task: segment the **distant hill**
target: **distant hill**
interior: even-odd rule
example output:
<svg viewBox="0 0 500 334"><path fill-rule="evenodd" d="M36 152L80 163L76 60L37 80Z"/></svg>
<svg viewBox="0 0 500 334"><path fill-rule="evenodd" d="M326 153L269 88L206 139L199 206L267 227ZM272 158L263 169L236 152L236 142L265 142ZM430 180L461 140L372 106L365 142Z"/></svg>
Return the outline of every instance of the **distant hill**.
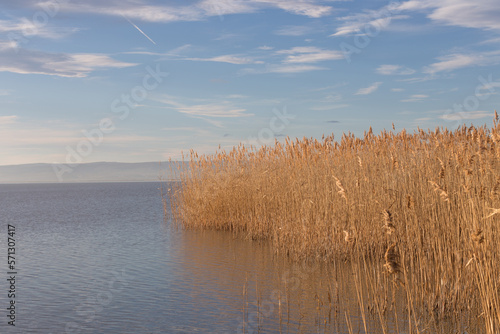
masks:
<svg viewBox="0 0 500 334"><path fill-rule="evenodd" d="M131 163L102 162L79 164L72 168L64 165L60 166L49 164L28 164L0 166L0 183L53 183L62 182L66 183L81 182L126 182L157 181L160 177L165 180L175 179L175 176L170 173L170 166L174 167L177 171L178 162L161 162L161 166L159 162Z"/></svg>

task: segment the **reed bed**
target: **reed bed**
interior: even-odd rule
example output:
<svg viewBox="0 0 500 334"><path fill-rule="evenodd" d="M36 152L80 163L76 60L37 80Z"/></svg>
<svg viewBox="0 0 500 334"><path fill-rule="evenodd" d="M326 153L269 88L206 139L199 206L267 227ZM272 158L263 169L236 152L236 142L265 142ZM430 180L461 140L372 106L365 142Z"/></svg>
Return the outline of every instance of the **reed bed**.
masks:
<svg viewBox="0 0 500 334"><path fill-rule="evenodd" d="M333 135L317 139L306 138L293 140L289 138L272 146L257 148L241 145L228 152L221 150L212 155L199 156L192 150L177 187L170 192L171 211L175 222L188 229L206 229L231 231L242 237L269 240L277 253L285 254L294 259L315 259L329 262L341 260L352 263L359 281L359 289L365 289L369 298L360 300L360 307L371 311L383 321L398 295L404 296L406 317L418 333L421 315L437 320L453 317L476 317L484 326L484 331L491 334L500 332L500 124L496 112L492 126L463 126L453 131L443 128L424 131L384 131L377 135L370 129L361 139L349 133L336 142Z"/></svg>

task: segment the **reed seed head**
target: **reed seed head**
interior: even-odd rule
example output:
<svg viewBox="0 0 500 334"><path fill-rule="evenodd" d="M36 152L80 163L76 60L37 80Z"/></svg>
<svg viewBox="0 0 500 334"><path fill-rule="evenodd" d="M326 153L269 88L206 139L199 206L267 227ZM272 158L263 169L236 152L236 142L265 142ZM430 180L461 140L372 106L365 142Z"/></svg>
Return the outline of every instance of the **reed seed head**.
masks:
<svg viewBox="0 0 500 334"><path fill-rule="evenodd" d="M400 272L399 258L399 254L396 251L396 244L394 243L387 248L384 258L385 258L385 262L384 266L390 275L391 274L396 274Z"/></svg>

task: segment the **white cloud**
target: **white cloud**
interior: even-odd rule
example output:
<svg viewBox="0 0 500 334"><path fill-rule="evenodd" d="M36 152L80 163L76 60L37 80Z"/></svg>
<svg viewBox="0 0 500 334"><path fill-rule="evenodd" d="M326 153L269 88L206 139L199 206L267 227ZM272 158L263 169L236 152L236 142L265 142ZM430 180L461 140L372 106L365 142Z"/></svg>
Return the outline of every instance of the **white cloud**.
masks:
<svg viewBox="0 0 500 334"><path fill-rule="evenodd" d="M403 79L396 80L396 81L403 82L415 83L424 82L436 79L436 76L433 74L428 74L428 75L421 77L415 77Z"/></svg>
<svg viewBox="0 0 500 334"><path fill-rule="evenodd" d="M266 4L270 6L277 7L291 13L298 15L302 15L314 18L317 18L329 15L333 9L328 6L318 5L314 3L317 1L311 0L307 1L301 0L251 0L248 2L253 2L257 4Z"/></svg>
<svg viewBox="0 0 500 334"><path fill-rule="evenodd" d="M243 64L262 64L265 62L255 60L251 58L247 57L242 57L238 55L220 55L222 56L218 56L210 58L185 58L188 60L198 61L219 62L242 65Z"/></svg>
<svg viewBox="0 0 500 334"><path fill-rule="evenodd" d="M372 93L376 91L382 83L383 82L376 82L374 83L368 87L359 89L355 94L356 95L367 95Z"/></svg>
<svg viewBox="0 0 500 334"><path fill-rule="evenodd" d="M404 66L398 65L380 65L376 70L377 73L384 75L410 75L415 73L415 70L412 69Z"/></svg>
<svg viewBox="0 0 500 334"><path fill-rule="evenodd" d="M307 65L279 65L281 66L276 66L270 67L268 72L273 73L298 73L314 71L319 70L326 70L327 68L317 66Z"/></svg>
<svg viewBox="0 0 500 334"><path fill-rule="evenodd" d="M402 88L392 88L391 91L396 92L401 92L405 90Z"/></svg>
<svg viewBox="0 0 500 334"><path fill-rule="evenodd" d="M332 36L337 36L357 34L365 34L369 31L371 33L386 29L393 20L399 20L409 18L402 13L416 11L426 13L429 19L439 24L481 29L490 30L500 30L500 7L497 0L484 0L477 2L466 0L410 0L402 2L395 2L379 9L339 18L343 23Z"/></svg>
<svg viewBox="0 0 500 334"><path fill-rule="evenodd" d="M320 52L314 53L295 55L292 55L287 57L284 62L287 63L309 63L322 61L333 60L343 59L344 58L343 54L337 51L324 51Z"/></svg>
<svg viewBox="0 0 500 334"><path fill-rule="evenodd" d="M378 34L379 32L387 29L393 20L399 20L408 18L408 15L395 15L388 7L384 7L379 10L374 10L366 12L338 18L341 21L345 22L338 27L337 26L336 32L330 36L334 37L339 36L354 35L352 34L361 35L369 34L371 35Z"/></svg>
<svg viewBox="0 0 500 334"><path fill-rule="evenodd" d="M402 100L400 101L403 102L418 102L423 101L423 100L428 98L429 97L428 95L420 94L413 94L415 95L411 95L408 99Z"/></svg>
<svg viewBox="0 0 500 334"><path fill-rule="evenodd" d="M451 71L462 68L473 66L482 66L495 65L500 63L500 51L491 51L493 52L471 53L456 53L437 58L439 61L428 66L424 68L424 72L433 74L444 71Z"/></svg>
<svg viewBox="0 0 500 334"><path fill-rule="evenodd" d="M198 3L196 7L200 9L208 16L227 15L232 14L247 13L251 13L256 10L248 1L222 0L203 0Z"/></svg>
<svg viewBox="0 0 500 334"><path fill-rule="evenodd" d="M309 63L322 61L343 59L344 55L340 51L332 50L326 50L315 47L296 47L286 50L281 50L276 52L276 54L289 54L283 62L286 63Z"/></svg>
<svg viewBox="0 0 500 334"><path fill-rule="evenodd" d="M150 22L165 22L188 21L197 21L203 19L204 16L219 15L214 11L209 8L203 8L203 4L200 3L201 7L195 6L169 6L149 5L142 2L123 1L123 4L103 1L102 2L94 1L88 1L84 3L67 2L60 5L62 11L80 13L88 13L115 16L123 16L132 19Z"/></svg>
<svg viewBox="0 0 500 334"><path fill-rule="evenodd" d="M314 71L323 70L328 70L328 68L324 67L309 65L270 65L260 69L252 68L247 68L243 69L238 72L240 75L257 74L277 73L280 74L294 74Z"/></svg>
<svg viewBox="0 0 500 334"><path fill-rule="evenodd" d="M493 29L500 30L500 22L498 18L500 17L500 7L497 0L484 0L477 2L466 0L442 0L433 2L434 11L428 17L434 20L444 24L464 27L486 29L489 30Z"/></svg>
<svg viewBox="0 0 500 334"><path fill-rule="evenodd" d="M100 54L63 54L47 53L39 51L33 51L22 49L17 54L12 52L0 52L0 72L9 72L23 74L35 74L52 75L64 77L85 77L91 72L101 68L122 68L136 65L137 64L123 62L113 59L106 55Z"/></svg>
<svg viewBox="0 0 500 334"><path fill-rule="evenodd" d="M34 21L29 20L26 18L21 18L14 20L0 20L0 33L13 33L20 36L22 38L28 38L36 36L49 39L61 39L80 30L77 28L73 28L55 27L48 24L35 24Z"/></svg>
<svg viewBox="0 0 500 334"><path fill-rule="evenodd" d="M424 72L429 73L435 73L443 71L450 71L461 68L470 66L476 64L476 58L470 55L458 54L454 54L443 57L438 58L440 61L430 65L424 69Z"/></svg>
<svg viewBox="0 0 500 334"><path fill-rule="evenodd" d="M497 0L484 0L477 2L466 0L411 0L392 5L392 13L398 13L408 11L417 11L427 13L428 18L440 24L489 30L500 30L500 22L498 18L500 15L500 7Z"/></svg>
<svg viewBox="0 0 500 334"><path fill-rule="evenodd" d="M447 120L455 120L476 119L493 117L494 113L487 111L472 111L468 112L465 112L449 113L439 116L440 119Z"/></svg>
<svg viewBox="0 0 500 334"><path fill-rule="evenodd" d="M215 15L220 15L246 13L252 13L263 7L276 7L293 14L306 16L316 18L329 15L332 7L315 4L315 1L293 0L210 0L204 0L195 5L204 11L206 15L210 16Z"/></svg>
<svg viewBox="0 0 500 334"><path fill-rule="evenodd" d="M208 17L236 14L246 14L258 12L261 9L270 7L279 8L289 13L316 18L322 17L331 14L332 7L318 4L316 0L203 0L195 2L191 1L189 5L157 5L149 4L145 1L135 0L111 1L105 1L89 0L84 3L68 2L61 5L61 10L65 11L81 13L83 12L116 16L125 16L129 18L150 22L200 21Z"/></svg>
<svg viewBox="0 0 500 334"><path fill-rule="evenodd" d="M275 48L273 47L272 47L264 45L265 46L261 46L256 49L268 51L268 50L272 50Z"/></svg>

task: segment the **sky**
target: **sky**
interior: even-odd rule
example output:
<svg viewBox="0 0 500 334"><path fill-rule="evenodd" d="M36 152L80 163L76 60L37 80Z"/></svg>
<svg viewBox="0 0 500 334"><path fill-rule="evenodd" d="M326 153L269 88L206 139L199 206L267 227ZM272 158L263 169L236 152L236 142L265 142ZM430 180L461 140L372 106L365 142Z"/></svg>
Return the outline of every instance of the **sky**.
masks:
<svg viewBox="0 0 500 334"><path fill-rule="evenodd" d="M10 1L2 0L0 10L0 165L32 163L56 163L66 165L103 161L134 162L177 160L192 150L210 155L220 148L227 150L238 144L261 146L291 138L320 137L334 133L336 139L349 132L359 136L372 127L375 134L394 125L396 130L433 129L438 126L454 129L463 124L491 125L494 112L500 105L500 2L496 0L323 1L317 0L88 0L22 0Z"/></svg>

